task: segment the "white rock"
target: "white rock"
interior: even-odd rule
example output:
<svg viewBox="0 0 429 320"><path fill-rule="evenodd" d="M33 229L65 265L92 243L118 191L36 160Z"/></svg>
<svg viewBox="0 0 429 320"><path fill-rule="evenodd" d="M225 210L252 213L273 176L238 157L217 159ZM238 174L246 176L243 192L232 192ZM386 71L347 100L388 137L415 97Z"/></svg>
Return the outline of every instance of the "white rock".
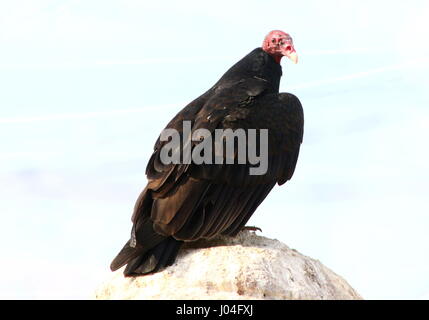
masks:
<svg viewBox="0 0 429 320"><path fill-rule="evenodd" d="M213 240L189 244L181 250L175 264L158 273L146 276L125 278L122 273L122 269L114 273L112 277L97 289L95 295L95 299L362 299L360 295L342 278L323 265L318 261L303 255L278 241L255 235L253 232L246 231L241 233L235 238L224 237Z"/></svg>

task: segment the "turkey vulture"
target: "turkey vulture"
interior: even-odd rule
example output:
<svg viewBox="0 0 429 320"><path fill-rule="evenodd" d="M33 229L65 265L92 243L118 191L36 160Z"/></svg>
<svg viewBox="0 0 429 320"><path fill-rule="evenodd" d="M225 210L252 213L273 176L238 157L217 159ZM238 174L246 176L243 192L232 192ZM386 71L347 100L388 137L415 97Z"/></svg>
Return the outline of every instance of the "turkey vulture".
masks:
<svg viewBox="0 0 429 320"><path fill-rule="evenodd" d="M256 48L230 68L212 88L190 103L173 118L165 128L177 130L181 139L185 141L184 122L188 121L192 126L192 132L198 129L205 129L211 134L218 129L244 130L255 129L268 131L267 167L263 174L250 174L249 169L256 166L248 160L243 163L230 162L216 163L173 162L163 163L161 155L162 149L170 141L158 138L146 169L148 184L137 199L132 217L133 226L130 239L114 259L110 267L113 272L126 264L124 276L142 275L157 272L174 263L181 245L186 241L193 241L204 238L209 239L219 235L235 236L243 229L247 221L276 184L281 185L290 179L294 172L303 136L303 111L299 98L289 93L278 93L282 69L279 62L284 55L297 64L297 57L290 34L274 29L264 39L262 47ZM192 141L190 147L195 148L199 142ZM257 147L260 153L262 150L261 142Z"/></svg>

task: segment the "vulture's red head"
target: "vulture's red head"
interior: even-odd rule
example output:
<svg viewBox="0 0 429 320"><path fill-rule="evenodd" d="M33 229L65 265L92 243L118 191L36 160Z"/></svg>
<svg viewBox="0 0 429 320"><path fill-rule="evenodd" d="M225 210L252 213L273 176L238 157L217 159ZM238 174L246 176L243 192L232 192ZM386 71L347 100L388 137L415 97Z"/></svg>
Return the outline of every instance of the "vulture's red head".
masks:
<svg viewBox="0 0 429 320"><path fill-rule="evenodd" d="M281 58L284 56L288 57L295 65L298 61L298 57L296 53L295 49L293 45L293 41L290 35L282 31L278 30L273 30L266 36L263 42L262 49L273 57L277 63L280 63Z"/></svg>

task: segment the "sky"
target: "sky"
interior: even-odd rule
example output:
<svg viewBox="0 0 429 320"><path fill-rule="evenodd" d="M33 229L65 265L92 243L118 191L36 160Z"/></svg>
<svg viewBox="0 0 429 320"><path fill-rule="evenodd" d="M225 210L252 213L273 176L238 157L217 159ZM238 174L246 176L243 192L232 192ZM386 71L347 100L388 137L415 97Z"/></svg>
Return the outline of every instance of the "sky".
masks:
<svg viewBox="0 0 429 320"><path fill-rule="evenodd" d="M29 1L0 1L0 245L2 256L0 267L0 299L91 299L97 286L109 277L109 264L128 237L131 227L130 219L135 200L147 182L144 172L156 138L170 119L189 102L213 85L230 66L261 44L269 30L280 29L291 34L299 57L297 66L283 59L283 74L280 90L296 94L303 104L305 116L304 140L294 177L285 185L274 189L248 223L263 229L261 235L279 240L322 263L343 277L366 299L429 299L429 199L429 152L427 147L429 122L429 65L428 24L429 6L427 1L218 1L214 4L198 1Z"/></svg>

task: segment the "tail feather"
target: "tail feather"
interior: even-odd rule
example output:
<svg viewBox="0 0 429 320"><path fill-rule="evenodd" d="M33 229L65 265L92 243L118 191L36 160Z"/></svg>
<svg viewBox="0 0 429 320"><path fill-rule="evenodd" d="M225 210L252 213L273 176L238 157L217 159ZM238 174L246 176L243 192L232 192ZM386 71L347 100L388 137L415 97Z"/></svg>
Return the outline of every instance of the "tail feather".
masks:
<svg viewBox="0 0 429 320"><path fill-rule="evenodd" d="M131 276L148 274L156 272L174 263L180 248L183 242L177 240L172 237L166 237L159 243L150 248L144 247L139 247L135 248L130 246L130 239L112 262L110 266L111 270L114 271L127 264L127 266L124 271L124 276Z"/></svg>
<svg viewBox="0 0 429 320"><path fill-rule="evenodd" d="M122 249L114 259L111 264L110 267L111 271L115 271L123 266L128 263L128 261L132 260L139 255L140 251L130 246L130 241L132 240L129 240L124 246Z"/></svg>
<svg viewBox="0 0 429 320"><path fill-rule="evenodd" d="M173 264L174 263L180 248L183 243L182 241L179 241L171 237L168 237L160 243L146 252L142 255L133 259L127 266L124 272L125 277L126 276L143 275L157 272L164 268Z"/></svg>

